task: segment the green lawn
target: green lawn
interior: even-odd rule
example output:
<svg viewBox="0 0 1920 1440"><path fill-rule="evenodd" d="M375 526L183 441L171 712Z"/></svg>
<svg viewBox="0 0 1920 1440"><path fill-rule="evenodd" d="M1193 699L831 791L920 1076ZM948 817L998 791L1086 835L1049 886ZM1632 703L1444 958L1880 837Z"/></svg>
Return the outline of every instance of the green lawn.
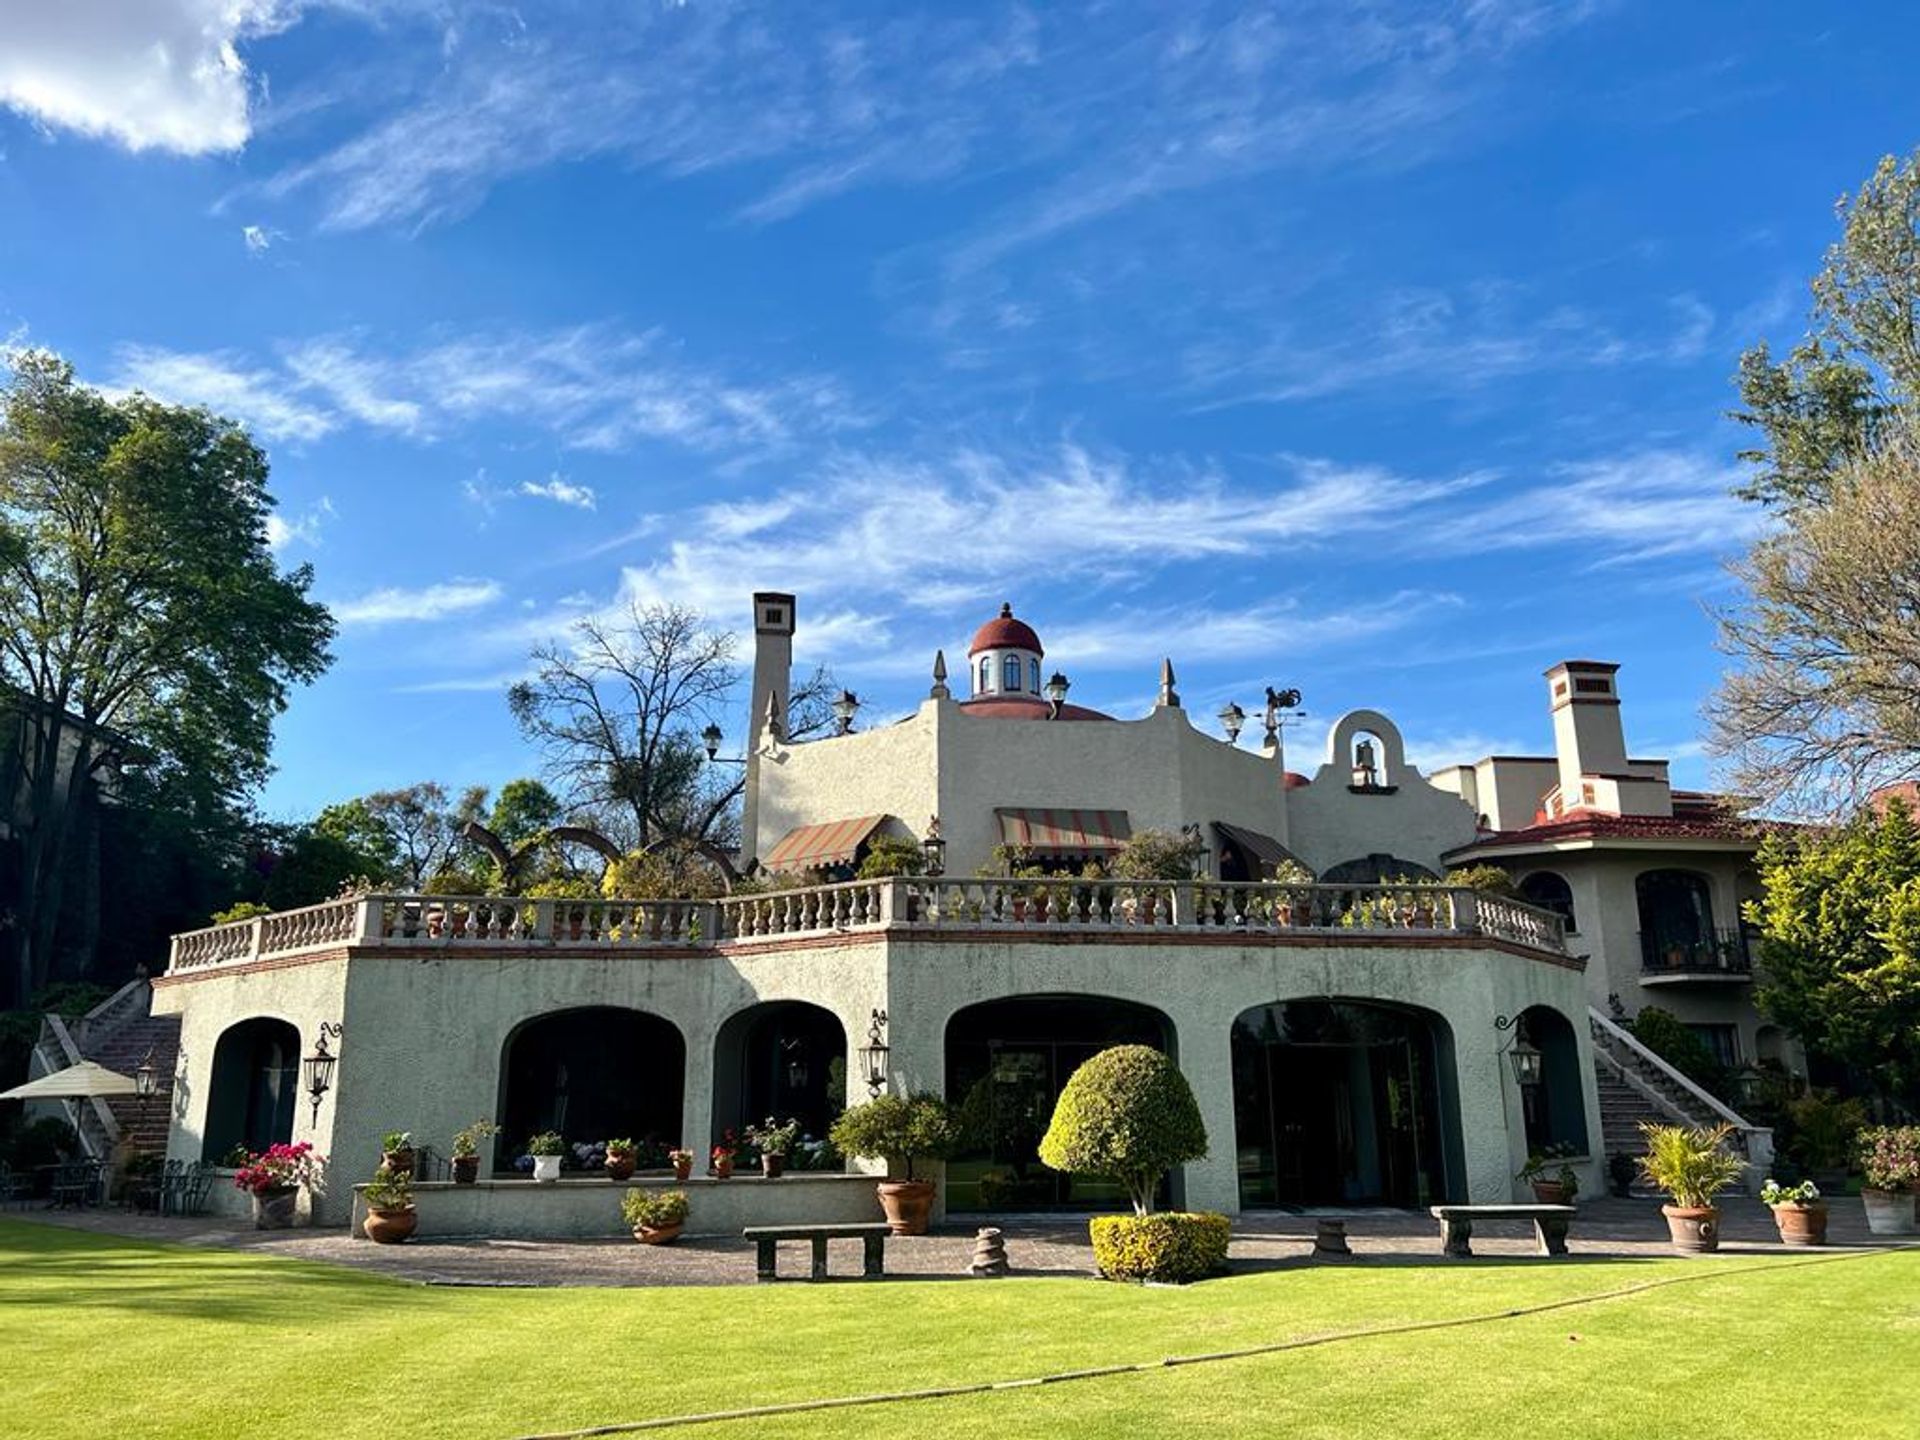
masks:
<svg viewBox="0 0 1920 1440"><path fill-rule="evenodd" d="M423 1288L316 1265L102 1237L0 1220L0 1434L38 1437L507 1436L753 1404L999 1379L1220 1350L1378 1324L1486 1314L1681 1274L1708 1278L1545 1315L1015 1391L707 1426L681 1432L721 1440L807 1435L948 1436L1228 1434L1306 1436L1666 1436L1920 1436L1920 1250L1814 1264L1769 1256L1634 1262L1387 1264L1297 1268L1239 1276L1174 1291L1056 1280L543 1291Z"/></svg>

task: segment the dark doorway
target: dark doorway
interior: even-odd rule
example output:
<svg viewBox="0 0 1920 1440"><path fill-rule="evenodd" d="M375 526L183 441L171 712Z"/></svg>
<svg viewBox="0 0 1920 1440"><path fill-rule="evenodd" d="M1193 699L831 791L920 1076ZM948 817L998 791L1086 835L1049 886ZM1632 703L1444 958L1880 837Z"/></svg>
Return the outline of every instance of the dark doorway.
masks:
<svg viewBox="0 0 1920 1440"><path fill-rule="evenodd" d="M1422 1012L1366 1002L1305 1000L1253 1008L1236 1019L1232 1035L1240 1193L1244 1207L1373 1205L1417 1207L1447 1200L1458 1131L1451 1073L1451 1048L1443 1022Z"/></svg>
<svg viewBox="0 0 1920 1440"><path fill-rule="evenodd" d="M947 1204L950 1211L1125 1208L1125 1191L1103 1178L1061 1175L1041 1165L1036 1152L1062 1088L1076 1068L1102 1050L1122 1044L1143 1044L1172 1054L1172 1025L1161 1012L1137 1003L1083 995L1050 995L986 1002L958 1011L948 1023L946 1041L947 1097L959 1107L963 1146L947 1166Z"/></svg>
<svg viewBox="0 0 1920 1440"><path fill-rule="evenodd" d="M522 1024L505 1043L502 1064L501 1136L495 1148L496 1168L510 1171L533 1134L558 1131L570 1144L630 1137L660 1156L642 1156L650 1164L680 1142L686 1046L676 1026L661 1017L625 1008L592 1007L553 1013Z"/></svg>
<svg viewBox="0 0 1920 1440"><path fill-rule="evenodd" d="M797 1000L762 1003L729 1018L720 1028L715 1047L713 1131L716 1138L729 1127L738 1131L769 1118L800 1121L803 1137L823 1140L834 1118L845 1108L847 1044L841 1020L825 1008Z"/></svg>
<svg viewBox="0 0 1920 1440"><path fill-rule="evenodd" d="M298 1084L300 1056L298 1031L286 1021L264 1017L240 1022L221 1034L214 1052L202 1159L218 1164L237 1146L258 1153L291 1139Z"/></svg>
<svg viewBox="0 0 1920 1440"><path fill-rule="evenodd" d="M1522 1013L1520 1037L1541 1052L1541 1081L1522 1087L1522 1102L1528 1148L1531 1153L1589 1154L1582 1080L1582 1066L1575 1033L1569 1020L1551 1007L1535 1006Z"/></svg>

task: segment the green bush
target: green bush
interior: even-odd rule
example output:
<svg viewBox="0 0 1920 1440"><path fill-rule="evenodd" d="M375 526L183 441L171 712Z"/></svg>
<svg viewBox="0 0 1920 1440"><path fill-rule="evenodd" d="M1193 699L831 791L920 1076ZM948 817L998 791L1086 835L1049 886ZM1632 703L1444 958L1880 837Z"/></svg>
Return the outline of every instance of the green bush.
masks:
<svg viewBox="0 0 1920 1440"><path fill-rule="evenodd" d="M1142 881L1181 881L1193 878L1198 861L1206 852L1205 842L1197 836L1147 828L1133 835L1114 857L1111 870L1118 879Z"/></svg>
<svg viewBox="0 0 1920 1440"><path fill-rule="evenodd" d="M690 1209L689 1200L685 1192L676 1190L658 1191L631 1189L622 1196L621 1207L623 1217L629 1228L659 1229L686 1222Z"/></svg>
<svg viewBox="0 0 1920 1440"><path fill-rule="evenodd" d="M1187 1080L1167 1056L1147 1046L1133 1045L1106 1049L1080 1065L1063 1088L1038 1151L1042 1162L1056 1170L1107 1177L1126 1187L1137 1215L1148 1215L1160 1177L1173 1166L1204 1157L1207 1152L1206 1130Z"/></svg>
<svg viewBox="0 0 1920 1440"><path fill-rule="evenodd" d="M846 1156L905 1163L907 1180L912 1180L915 1159L942 1159L951 1152L956 1138L953 1112L944 1100L928 1095L905 1097L888 1094L851 1107L835 1120L829 1135L832 1146Z"/></svg>
<svg viewBox="0 0 1920 1440"><path fill-rule="evenodd" d="M871 840L856 873L856 878L864 880L902 876L918 876L924 872L926 860L921 846L913 840L893 835L878 835Z"/></svg>
<svg viewBox="0 0 1920 1440"><path fill-rule="evenodd" d="M1647 1006L1635 1016L1630 1027L1635 1038L1678 1071L1721 1100L1727 1100L1730 1087L1727 1069L1715 1057L1702 1040L1671 1012L1656 1006Z"/></svg>
<svg viewBox="0 0 1920 1440"><path fill-rule="evenodd" d="M214 912L209 919L211 924L218 925L247 920L272 913L269 906L255 902L242 900L226 909Z"/></svg>
<svg viewBox="0 0 1920 1440"><path fill-rule="evenodd" d="M1216 1213L1162 1212L1149 1215L1111 1215L1094 1217L1089 1226L1096 1264L1103 1277L1119 1280L1185 1283L1221 1272L1225 1267L1230 1230L1228 1217Z"/></svg>
<svg viewBox="0 0 1920 1440"><path fill-rule="evenodd" d="M1447 870L1444 883L1451 886L1464 887L1498 896L1518 898L1518 888L1510 873L1500 866L1488 862Z"/></svg>
<svg viewBox="0 0 1920 1440"><path fill-rule="evenodd" d="M383 1165L377 1169L373 1178L363 1189L363 1198L371 1211L401 1211L412 1207L414 1203L411 1175L404 1171L392 1171Z"/></svg>
<svg viewBox="0 0 1920 1440"><path fill-rule="evenodd" d="M1725 1148L1733 1127L1724 1123L1712 1128L1640 1123L1647 1152L1637 1160L1642 1174L1651 1184L1671 1197L1675 1206L1686 1208L1709 1208L1720 1191L1739 1180L1745 1170L1745 1161Z"/></svg>

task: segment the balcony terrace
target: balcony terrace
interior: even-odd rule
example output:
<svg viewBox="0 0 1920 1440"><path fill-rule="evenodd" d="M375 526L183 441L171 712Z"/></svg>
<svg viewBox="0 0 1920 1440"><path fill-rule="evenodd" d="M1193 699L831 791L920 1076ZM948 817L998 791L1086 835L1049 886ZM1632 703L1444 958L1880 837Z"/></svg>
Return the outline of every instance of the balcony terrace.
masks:
<svg viewBox="0 0 1920 1440"><path fill-rule="evenodd" d="M1751 984L1754 975L1750 940L1745 927L1720 928L1705 937L1681 938L1644 931L1640 932L1643 987L1703 984Z"/></svg>

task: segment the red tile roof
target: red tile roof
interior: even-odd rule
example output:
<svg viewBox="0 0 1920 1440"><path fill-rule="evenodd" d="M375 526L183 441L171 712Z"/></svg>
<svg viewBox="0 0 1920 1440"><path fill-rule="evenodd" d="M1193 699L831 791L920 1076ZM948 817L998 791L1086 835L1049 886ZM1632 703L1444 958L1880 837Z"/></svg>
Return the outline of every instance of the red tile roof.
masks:
<svg viewBox="0 0 1920 1440"><path fill-rule="evenodd" d="M1490 832L1451 853L1473 850L1532 847L1562 842L1589 840L1698 840L1723 841L1732 844L1757 844L1767 826L1761 822L1747 820L1724 808L1700 806L1687 808L1671 816L1618 815L1584 810L1509 831Z"/></svg>
<svg viewBox="0 0 1920 1440"><path fill-rule="evenodd" d="M1013 618L1010 604L1003 604L1000 615L984 624L974 635L969 650L970 656L985 650L1010 648L1027 650L1043 655L1044 651L1036 632L1024 622Z"/></svg>
<svg viewBox="0 0 1920 1440"><path fill-rule="evenodd" d="M961 702L961 708L967 715L995 719L1024 720L1048 720L1050 703L1040 698L1008 694L977 697ZM1068 721L1111 721L1113 717L1086 707L1068 703L1062 705L1058 719Z"/></svg>

